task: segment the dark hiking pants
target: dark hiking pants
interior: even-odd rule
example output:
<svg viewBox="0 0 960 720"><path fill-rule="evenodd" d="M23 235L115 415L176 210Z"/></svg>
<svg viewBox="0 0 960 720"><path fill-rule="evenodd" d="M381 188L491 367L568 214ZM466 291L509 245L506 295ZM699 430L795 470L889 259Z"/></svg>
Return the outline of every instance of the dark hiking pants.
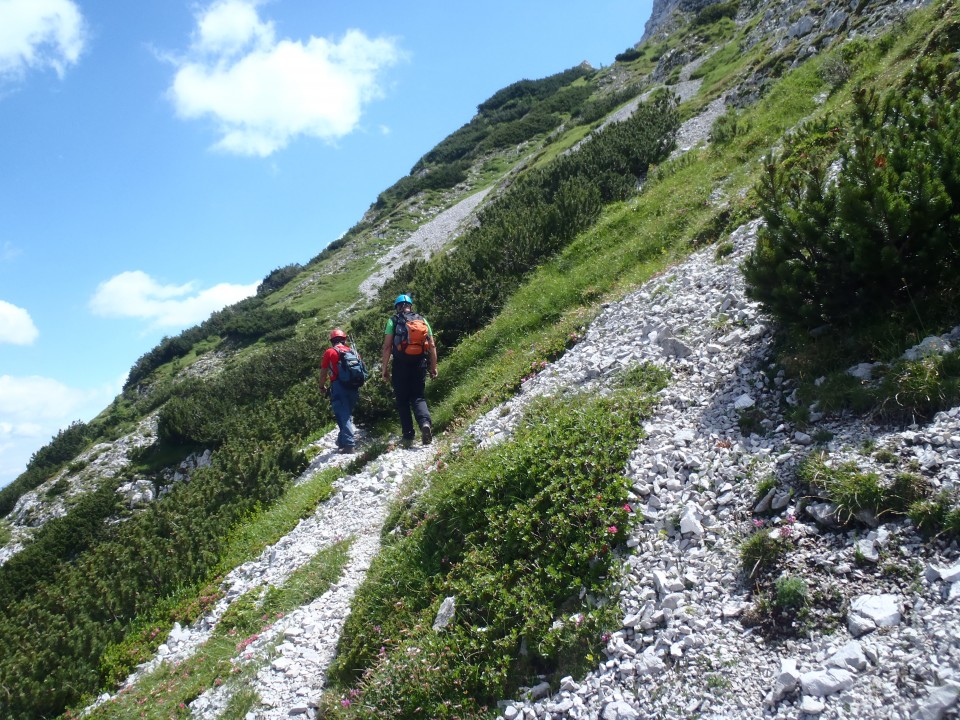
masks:
<svg viewBox="0 0 960 720"><path fill-rule="evenodd" d="M394 357L392 376L392 382L402 433L404 439L411 440L415 438L417 429L427 423L431 423L431 418L424 395L427 370L425 361L411 362L405 362Z"/></svg>

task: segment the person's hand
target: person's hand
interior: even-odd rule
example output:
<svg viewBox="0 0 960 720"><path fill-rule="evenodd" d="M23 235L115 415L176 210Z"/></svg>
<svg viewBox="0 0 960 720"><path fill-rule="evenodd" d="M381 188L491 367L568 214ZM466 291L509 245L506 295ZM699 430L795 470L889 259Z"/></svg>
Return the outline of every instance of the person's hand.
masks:
<svg viewBox="0 0 960 720"><path fill-rule="evenodd" d="M321 395L325 396L329 396L330 388L326 386L321 386L320 391Z"/></svg>
<svg viewBox="0 0 960 720"><path fill-rule="evenodd" d="M388 371L384 370L381 375L382 378L385 383L389 383L390 379L390 376Z"/></svg>
<svg viewBox="0 0 960 720"><path fill-rule="evenodd" d="M436 368L433 368L429 370L429 374L431 378L432 379L436 379L437 375L438 377L438 372Z"/></svg>

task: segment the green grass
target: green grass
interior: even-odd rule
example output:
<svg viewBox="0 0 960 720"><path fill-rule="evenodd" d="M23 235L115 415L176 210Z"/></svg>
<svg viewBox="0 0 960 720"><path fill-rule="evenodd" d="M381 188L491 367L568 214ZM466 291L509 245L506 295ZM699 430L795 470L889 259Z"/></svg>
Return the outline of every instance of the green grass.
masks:
<svg viewBox="0 0 960 720"><path fill-rule="evenodd" d="M847 523L864 513L878 517L907 514L927 500L930 490L927 481L917 475L907 472L895 472L892 477L882 476L875 472L863 472L855 462L832 463L827 452L821 451L812 454L803 461L797 471L799 479L810 486L812 490L836 504L841 521Z"/></svg>
<svg viewBox="0 0 960 720"><path fill-rule="evenodd" d="M315 475L307 482L293 486L275 503L255 516L239 524L232 535L228 547L221 560L221 568L228 570L257 555L266 547L276 542L296 526L300 520L312 515L318 505L330 497L333 489L333 484L344 472L337 468L330 468Z"/></svg>
<svg viewBox="0 0 960 720"><path fill-rule="evenodd" d="M943 491L936 495L913 503L908 510L909 517L920 530L928 535L935 536L943 535L954 538L960 538L960 493Z"/></svg>
<svg viewBox="0 0 960 720"><path fill-rule="evenodd" d="M888 346L881 357L839 351L838 344L820 338L802 343L789 341L783 345L780 357L791 375L799 378L798 397L805 408L816 402L820 412L831 413L851 412L858 415L869 414L882 421L897 422L932 419L935 414L960 402L960 351L955 350L941 355L932 355L915 360L907 360L899 357L910 340L903 340ZM855 358L888 361L889 365L875 369L875 381L867 384L848 374L845 369L855 362Z"/></svg>
<svg viewBox="0 0 960 720"><path fill-rule="evenodd" d="M756 578L770 571L781 557L786 554L788 547L787 541L783 538L771 536L770 531L766 528L762 528L750 535L740 546L740 554L741 566L746 575L751 578Z"/></svg>

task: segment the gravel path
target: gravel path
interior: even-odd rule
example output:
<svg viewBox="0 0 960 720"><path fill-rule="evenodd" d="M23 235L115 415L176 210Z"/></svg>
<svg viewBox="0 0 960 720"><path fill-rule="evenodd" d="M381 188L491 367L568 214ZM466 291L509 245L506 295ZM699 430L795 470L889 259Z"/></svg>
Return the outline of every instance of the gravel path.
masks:
<svg viewBox="0 0 960 720"><path fill-rule="evenodd" d="M360 293L368 299L372 299L381 286L392 276L398 267L414 259L429 259L433 254L446 246L464 231L475 210L487 196L492 188L487 188L469 196L421 226L407 238L384 255L378 262L377 268L360 285Z"/></svg>

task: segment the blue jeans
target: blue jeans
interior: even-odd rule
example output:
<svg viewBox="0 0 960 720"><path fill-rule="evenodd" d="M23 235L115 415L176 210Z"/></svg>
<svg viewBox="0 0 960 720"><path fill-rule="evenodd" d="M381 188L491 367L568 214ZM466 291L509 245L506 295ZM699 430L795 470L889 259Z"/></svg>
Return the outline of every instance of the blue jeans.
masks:
<svg viewBox="0 0 960 720"><path fill-rule="evenodd" d="M330 395L331 406L339 428L336 444L341 448L353 448L355 444L355 429L352 418L353 411L359 398L359 390L344 386L341 382L336 381L331 384Z"/></svg>

